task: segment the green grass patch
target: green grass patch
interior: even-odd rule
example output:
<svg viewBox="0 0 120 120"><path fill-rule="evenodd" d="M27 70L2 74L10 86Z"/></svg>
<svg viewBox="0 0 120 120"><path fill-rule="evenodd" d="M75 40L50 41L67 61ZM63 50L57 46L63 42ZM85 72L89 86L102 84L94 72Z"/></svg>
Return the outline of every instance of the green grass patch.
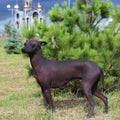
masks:
<svg viewBox="0 0 120 120"><path fill-rule="evenodd" d="M59 94L58 90L55 94L55 92L52 93L56 109L56 113L47 112L44 106L43 98L41 92L40 88L33 77L28 78L27 76L28 74L26 69L25 68L26 64L29 64L29 59L25 58L21 55L16 55L12 54L10 55L6 54L5 51L2 46L2 42L0 42L0 49L1 53L0 58L0 120L87 120L85 116L86 115L88 111L89 105L86 99L87 98L78 98L74 95L73 94L68 92L63 94L61 91ZM109 112L107 115L102 113L104 107L102 101L98 99L94 98L97 104L95 108L95 113L93 117L89 120L120 120L120 114L119 116L120 110L120 94L119 90L117 91L112 92L114 93L107 94L109 102Z"/></svg>

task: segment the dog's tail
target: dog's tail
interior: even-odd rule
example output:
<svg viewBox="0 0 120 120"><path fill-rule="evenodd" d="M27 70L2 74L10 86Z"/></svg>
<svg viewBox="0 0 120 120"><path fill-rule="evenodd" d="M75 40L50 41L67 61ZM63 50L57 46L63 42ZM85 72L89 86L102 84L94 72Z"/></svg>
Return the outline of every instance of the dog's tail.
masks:
<svg viewBox="0 0 120 120"><path fill-rule="evenodd" d="M102 91L104 92L105 91L104 78L104 74L102 69L101 68L101 73L102 85Z"/></svg>

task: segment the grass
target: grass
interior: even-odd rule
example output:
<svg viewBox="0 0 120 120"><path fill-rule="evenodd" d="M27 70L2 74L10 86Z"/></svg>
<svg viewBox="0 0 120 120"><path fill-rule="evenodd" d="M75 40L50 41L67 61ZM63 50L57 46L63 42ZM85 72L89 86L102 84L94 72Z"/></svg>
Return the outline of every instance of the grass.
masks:
<svg viewBox="0 0 120 120"><path fill-rule="evenodd" d="M62 94L57 95L59 96L53 96L54 102L56 108L56 112L55 113L47 112L44 106L43 98L41 94L41 91L34 78L28 78L27 75L28 74L26 69L25 68L26 64L29 64L29 59L25 58L21 55L10 55L6 54L2 46L2 42L0 40L0 120L88 120L85 116L88 110L89 105L85 98L78 98L74 95L70 93ZM119 116L120 110L120 94L119 90L112 93L107 94L109 101L109 112L108 114L104 114L102 113L103 107L103 105L101 101L95 98L97 104L95 108L95 113L93 117L89 119L92 120L120 120L120 114Z"/></svg>

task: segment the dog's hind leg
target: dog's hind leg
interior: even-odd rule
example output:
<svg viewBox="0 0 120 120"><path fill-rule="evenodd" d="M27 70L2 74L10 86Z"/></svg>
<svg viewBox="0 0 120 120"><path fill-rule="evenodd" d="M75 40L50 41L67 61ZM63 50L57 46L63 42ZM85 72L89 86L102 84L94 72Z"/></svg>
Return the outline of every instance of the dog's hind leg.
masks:
<svg viewBox="0 0 120 120"><path fill-rule="evenodd" d="M92 84L86 80L82 81L82 83L83 91L86 97L90 104L90 108L88 113L87 116L88 117L90 118L93 114L94 108L96 103L95 102L93 98L92 91L91 87L92 89Z"/></svg>
<svg viewBox="0 0 120 120"><path fill-rule="evenodd" d="M103 112L106 113L108 113L108 100L106 96L105 96L97 89L94 94L95 96L101 99L104 103L105 107Z"/></svg>
<svg viewBox="0 0 120 120"><path fill-rule="evenodd" d="M108 113L108 100L106 96L104 95L97 89L98 81L93 85L92 90L93 95L94 95L102 100L105 106L105 108L103 112L106 113Z"/></svg>

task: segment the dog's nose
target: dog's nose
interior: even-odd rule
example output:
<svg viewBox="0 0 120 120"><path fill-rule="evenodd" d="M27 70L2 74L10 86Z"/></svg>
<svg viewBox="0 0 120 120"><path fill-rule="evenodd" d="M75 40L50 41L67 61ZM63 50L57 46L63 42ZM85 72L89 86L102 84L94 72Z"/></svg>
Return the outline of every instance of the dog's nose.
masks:
<svg viewBox="0 0 120 120"><path fill-rule="evenodd" d="M21 49L24 54L25 50L25 49L23 48Z"/></svg>

